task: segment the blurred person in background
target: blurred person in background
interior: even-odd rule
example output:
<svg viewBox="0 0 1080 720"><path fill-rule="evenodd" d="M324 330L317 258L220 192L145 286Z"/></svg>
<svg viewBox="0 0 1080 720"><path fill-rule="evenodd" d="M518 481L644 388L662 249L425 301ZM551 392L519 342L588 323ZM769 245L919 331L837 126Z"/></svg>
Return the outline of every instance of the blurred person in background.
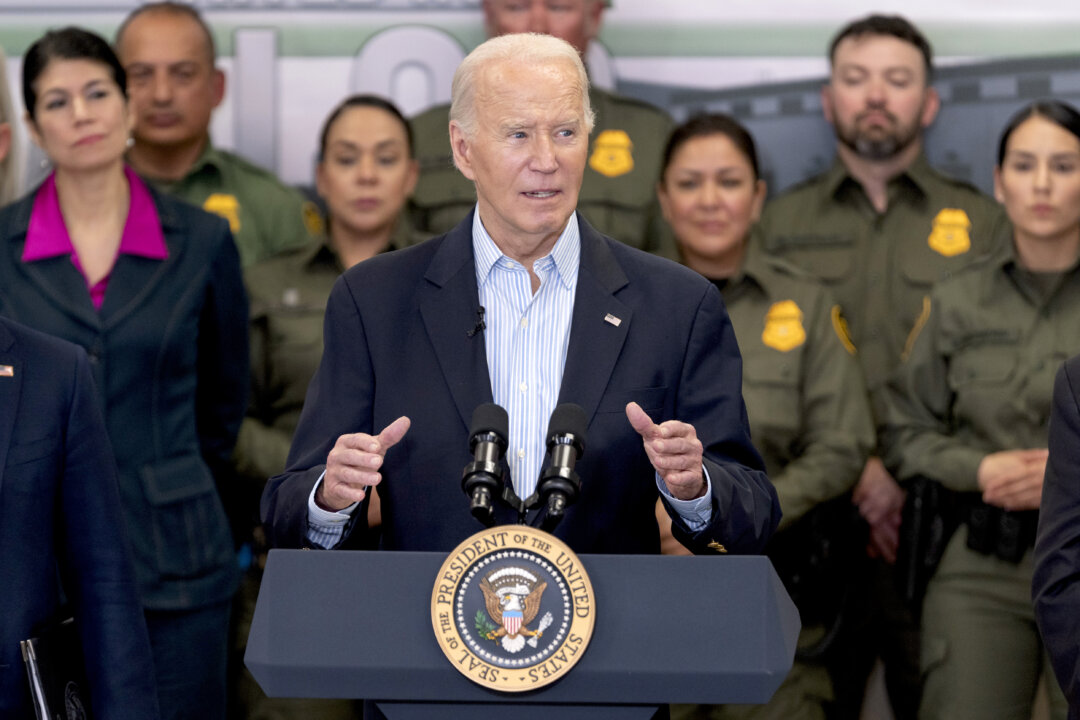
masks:
<svg viewBox="0 0 1080 720"><path fill-rule="evenodd" d="M410 125L395 105L375 95L354 95L341 102L326 119L320 137L316 187L327 208L326 238L252 265L244 274L251 301L252 394L248 415L241 427L235 456L249 492L253 524L257 524L259 499L267 479L284 471L293 433L301 415L305 393L322 355L323 314L332 288L340 273L371 256L417 243L424 237L412 229L403 209L419 177ZM289 717L350 718L360 711L351 701L267 699L245 668L237 693L242 718ZM255 564L243 580L238 635L240 652L244 649L265 560L266 544L262 529L254 528ZM373 495L369 515L373 547L376 543L379 512L377 495Z"/></svg>
<svg viewBox="0 0 1080 720"><path fill-rule="evenodd" d="M195 7L177 2L156 2L142 5L129 14L116 33L115 47L126 71L134 118L133 142L126 160L142 176L161 190L227 219L244 267L287 248L304 245L320 233L317 209L294 189L284 185L270 172L233 153L213 147L209 132L212 114L225 97L226 76L216 65L216 53L213 35Z"/></svg>
<svg viewBox="0 0 1080 720"><path fill-rule="evenodd" d="M238 580L234 546L219 491L233 480L230 456L248 400L247 305L237 252L225 221L151 189L123 161L133 123L124 70L107 42L86 30L67 28L47 33L27 50L22 63L22 87L29 133L49 159L54 170L38 188L0 213L0 314L83 347L87 352L117 465L123 515L134 552L135 573L153 652L161 711L165 718L224 718L229 607Z"/></svg>
<svg viewBox="0 0 1080 720"><path fill-rule="evenodd" d="M671 224L683 262L709 279L720 289L744 358L742 391L755 445L761 453L780 500L783 519L766 549L799 609L803 624L794 666L768 705L672 706L675 720L696 718L823 719L833 694L829 673L809 655L819 652L838 617L852 566L835 549L862 546L836 533L850 531L851 522L832 523L830 518L851 513L850 493L874 443L874 429L862 376L838 307L820 283L796 267L763 253L755 229L766 193L752 136L739 123L725 115L698 115L674 129L663 154L663 172L657 190L664 217ZM690 553L673 539L667 514L657 507L663 551L674 554Z"/></svg>
<svg viewBox="0 0 1080 720"><path fill-rule="evenodd" d="M1034 540L1047 461L1048 426L1055 373L1064 360L1080 350L1080 113L1064 103L1044 100L1025 107L1011 119L1001 135L995 172L995 195L1003 204L1013 227L1005 229L997 252L934 287L925 323L919 329L910 354L886 388L883 437L886 464L901 482L925 477L956 493L959 523L928 586L922 610L921 667L925 680L919 718L950 720L1027 720L1040 676L1050 668L1035 623L1031 597ZM1049 681L1051 717L1065 719L1066 705L1059 686Z"/></svg>

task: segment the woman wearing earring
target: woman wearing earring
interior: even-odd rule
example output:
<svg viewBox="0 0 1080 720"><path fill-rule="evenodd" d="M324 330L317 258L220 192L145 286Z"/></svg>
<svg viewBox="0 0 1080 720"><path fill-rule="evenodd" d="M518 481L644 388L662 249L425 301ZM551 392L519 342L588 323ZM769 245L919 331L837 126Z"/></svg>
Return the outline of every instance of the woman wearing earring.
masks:
<svg viewBox="0 0 1080 720"><path fill-rule="evenodd" d="M836 533L822 539L820 530L851 532L832 518L848 518L853 511L847 492L853 487L873 443L873 428L864 383L838 309L818 283L796 269L761 252L753 230L767 190L759 176L756 149L749 132L729 116L712 114L693 117L674 130L665 149L657 190L663 214L672 227L683 263L713 281L721 292L743 355L743 393L753 438L777 491L784 517L767 550L802 614L803 628L794 667L768 705L672 706L672 717L680 720L772 718L821 720L833 689L825 666L808 655L821 647L840 610L844 574L850 567L821 551L826 539L859 551L866 542L854 543ZM664 553L687 552L671 537L668 514L658 511ZM840 577L819 575L821 566L831 567Z"/></svg>
<svg viewBox="0 0 1080 720"><path fill-rule="evenodd" d="M54 171L41 186L0 214L0 313L39 330L82 345L89 357L117 465L126 531L132 545L137 580L152 649L163 718L225 718L225 665L230 601L237 583L236 560L218 485L226 481L230 453L247 403L247 307L236 250L223 220L153 192L122 162L133 118L127 103L125 73L106 41L80 28L51 31L27 49L21 71L29 134L50 158Z"/></svg>
<svg viewBox="0 0 1080 720"><path fill-rule="evenodd" d="M921 663L925 683L919 718L1000 720L1029 718L1036 687L1047 670L1046 655L1035 624L1032 602L1033 546L1047 460L1048 427L1055 373L1065 359L1080 351L1080 113L1064 103L1042 100L1023 109L1010 120L1001 137L994 177L996 198L1003 203L1011 224L996 253L935 287L909 356L888 386L883 442L885 463L899 480L924 476L957 493L960 520L928 585L922 609ZM1067 713L1062 693L1051 677L1049 681L1051 717L1063 719Z"/></svg>

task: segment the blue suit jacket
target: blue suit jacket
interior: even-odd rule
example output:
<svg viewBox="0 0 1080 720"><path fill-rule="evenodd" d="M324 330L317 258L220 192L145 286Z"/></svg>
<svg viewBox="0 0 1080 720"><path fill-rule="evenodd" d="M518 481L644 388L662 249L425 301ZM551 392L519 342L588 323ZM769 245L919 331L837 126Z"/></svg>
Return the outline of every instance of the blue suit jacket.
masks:
<svg viewBox="0 0 1080 720"><path fill-rule="evenodd" d="M238 255L225 220L152 190L169 255L164 261L123 254L116 258L101 311L94 310L83 277L66 255L23 264L21 257L35 192L0 211L0 313L35 329L80 344L88 354L119 471L120 490L142 601L150 609L181 610L229 600L239 576L230 529L216 483L228 478L229 459L248 399L248 314Z"/></svg>
<svg viewBox="0 0 1080 720"><path fill-rule="evenodd" d="M55 617L61 600L60 580L74 610L83 646L93 711L98 718L157 718L157 698L153 680L151 652L135 583L119 500L115 466L85 354L80 348L0 318L0 588L0 717L31 717L26 673L20 655L19 641L35 634L41 623Z"/></svg>
<svg viewBox="0 0 1080 720"><path fill-rule="evenodd" d="M1070 704L1070 718L1080 718L1080 355L1067 361L1059 371L1055 383L1049 431L1049 456L1039 513L1039 524L1034 556L1033 595L1036 619L1057 678Z"/></svg>
<svg viewBox="0 0 1080 720"><path fill-rule="evenodd" d="M693 271L603 237L580 218L581 258L568 350L558 402L581 404L588 419L587 450L575 467L583 481L582 493L555 532L579 553L658 553L659 545L654 509L658 492L642 442L625 417L625 404L636 400L657 422L675 418L693 424L705 448L705 463L713 480L712 521L704 530L691 534L676 514L673 531L695 552L760 552L781 516L775 492L750 441L741 393L741 361L733 331L716 288ZM344 433L376 433L402 414L411 417L411 430L385 456L380 487L383 548L422 551L447 551L482 527L470 514L460 483L462 469L470 461L468 429L474 407L492 400L483 334L467 335L476 322L478 303L470 214L455 230L417 246L373 258L347 271L334 287L326 310L323 361L310 386L285 473L270 480L263 497L263 517L276 546L303 546L307 523L307 499L337 438ZM341 545L355 548L362 535L354 527L366 521L362 507ZM513 524L517 515L503 507L496 521ZM605 321L607 314L621 319L618 325Z"/></svg>

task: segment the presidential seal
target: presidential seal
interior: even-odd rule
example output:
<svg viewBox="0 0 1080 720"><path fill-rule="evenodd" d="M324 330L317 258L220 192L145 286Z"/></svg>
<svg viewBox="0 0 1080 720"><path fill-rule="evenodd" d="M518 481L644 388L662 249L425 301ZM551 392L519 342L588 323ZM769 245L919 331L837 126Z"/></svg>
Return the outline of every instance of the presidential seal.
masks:
<svg viewBox="0 0 1080 720"><path fill-rule="evenodd" d="M595 600L591 584L579 559L562 541L541 530L526 526L498 526L477 533L458 546L442 565L432 593L431 620L438 644L451 664L472 681L495 691L518 692L539 689L563 677L581 658L591 637L595 619Z"/></svg>

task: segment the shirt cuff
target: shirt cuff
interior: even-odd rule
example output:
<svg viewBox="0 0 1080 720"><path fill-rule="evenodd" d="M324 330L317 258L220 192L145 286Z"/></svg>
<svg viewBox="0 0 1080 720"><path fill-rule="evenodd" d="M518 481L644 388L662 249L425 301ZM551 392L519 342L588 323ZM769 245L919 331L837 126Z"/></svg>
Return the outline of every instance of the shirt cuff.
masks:
<svg viewBox="0 0 1080 720"><path fill-rule="evenodd" d="M659 473L654 474L658 489L665 497L670 506L675 510L690 530L696 532L704 529L711 522L712 508L712 493L711 480L707 469L702 465L703 472L706 483L706 491L702 497L690 500L681 500L674 497L669 491Z"/></svg>
<svg viewBox="0 0 1080 720"><path fill-rule="evenodd" d="M305 537L316 546L324 548L330 548L338 544L343 536L346 525L350 521L352 512L358 507L359 503L354 503L339 511L328 511L321 508L315 503L315 495L325 475L325 469L313 487L308 500L308 529Z"/></svg>

